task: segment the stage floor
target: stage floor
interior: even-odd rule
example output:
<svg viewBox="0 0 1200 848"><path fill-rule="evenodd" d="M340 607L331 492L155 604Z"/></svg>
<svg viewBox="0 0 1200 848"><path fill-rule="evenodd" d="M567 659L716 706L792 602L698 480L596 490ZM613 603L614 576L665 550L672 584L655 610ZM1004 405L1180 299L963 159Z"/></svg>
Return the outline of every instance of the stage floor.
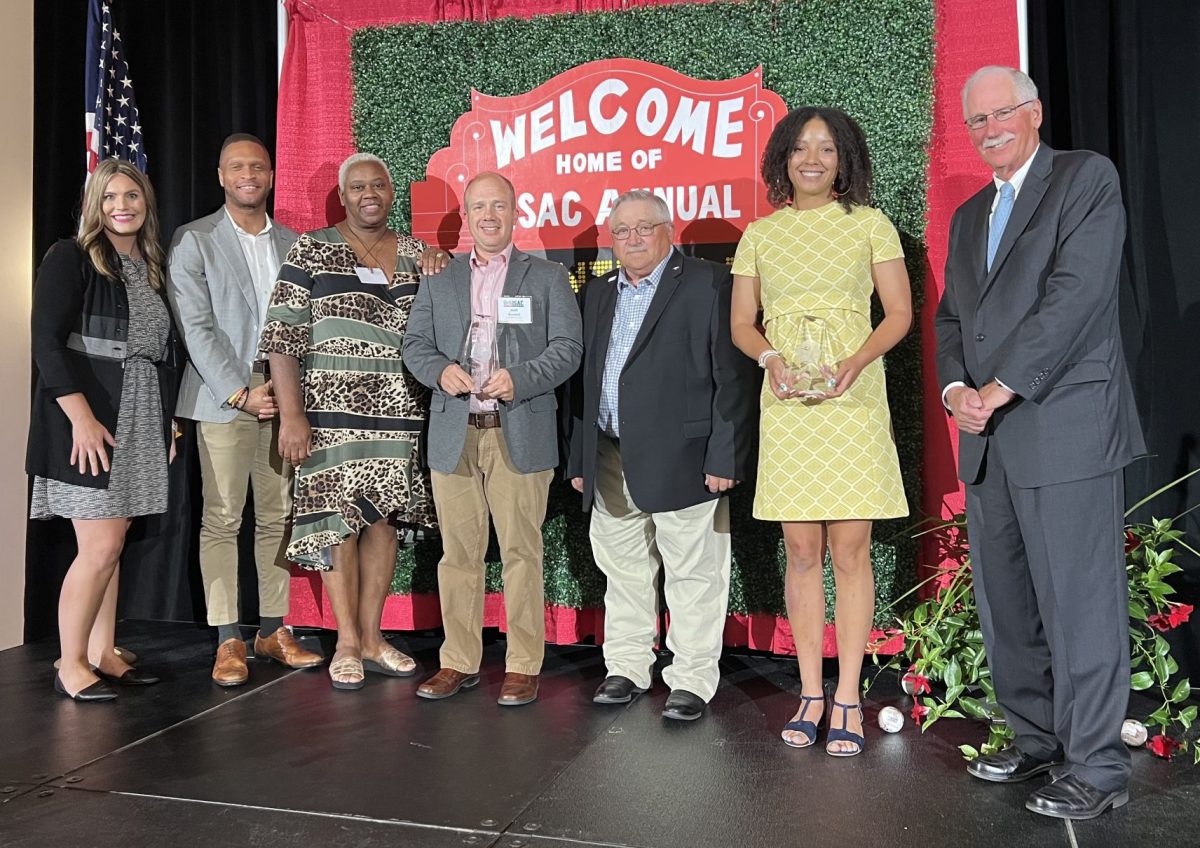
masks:
<svg viewBox="0 0 1200 848"><path fill-rule="evenodd" d="M58 646L47 641L0 652L0 846L42 848L85 846L232 846L558 848L589 846L680 848L739 846L1065 846L1194 846L1200 843L1200 769L1135 751L1130 804L1095 821L1069 825L1024 811L1024 799L1034 785L999 786L968 778L956 745L980 740L979 726L945 719L922 737L911 722L895 736L876 729L876 713L886 703L908 709L893 681L882 682L867 702L868 750L856 759L832 759L819 748L791 750L777 736L795 708L798 682L793 661L730 650L724 658L722 686L704 719L690 723L666 721L659 714L667 689L661 682L629 706L599 707L589 701L604 672L599 648L549 647L538 703L504 709L494 703L503 673L503 640L486 646L483 684L440 703L415 698L416 684L437 667L437 634L397 634L392 642L419 659L417 678L393 679L370 675L363 691L332 691L324 670L295 671L253 661L249 685L228 691L208 681L213 644L209 630L188 625L126 621L119 629L120 643L142 655L142 666L162 674L161 685L123 690L116 704L80 705L53 694L51 664ZM306 632L305 641L330 652L329 633Z"/></svg>

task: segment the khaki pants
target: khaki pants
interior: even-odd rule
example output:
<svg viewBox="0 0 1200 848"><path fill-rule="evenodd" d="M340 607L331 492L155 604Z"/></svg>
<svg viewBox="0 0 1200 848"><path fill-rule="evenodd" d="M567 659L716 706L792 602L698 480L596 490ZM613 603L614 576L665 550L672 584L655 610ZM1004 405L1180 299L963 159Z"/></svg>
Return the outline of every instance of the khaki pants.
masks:
<svg viewBox="0 0 1200 848"><path fill-rule="evenodd" d="M488 540L489 513L494 522L501 552L507 633L506 671L532 675L539 674L544 654L545 630L542 524L545 516L552 469L523 475L513 467L500 428L480 429L468 425L463 453L453 474L432 471L432 489L443 541L443 555L438 568L439 595L446 638L440 652L440 666L471 674L478 672L481 659L485 571L484 557Z"/></svg>
<svg viewBox="0 0 1200 848"><path fill-rule="evenodd" d="M276 422L260 422L244 412L229 423L199 422L197 432L202 475L203 510L199 541L200 566L205 590L208 623L213 626L233 624L240 620L238 597L238 537L249 486L253 487L255 522L255 556L258 578L260 616L281 617L288 612L290 570L283 556L288 519L291 512L292 468L284 463L275 449ZM253 386L264 382L261 374L251 374Z"/></svg>
<svg viewBox="0 0 1200 848"><path fill-rule="evenodd" d="M665 569L665 593L670 615L667 645L674 654L673 663L662 674L670 689L684 689L709 702L719 684L719 661L728 606L731 557L728 499L723 497L673 512L647 513L638 509L630 496L623 473L619 449L613 441L601 435L598 441L598 461L590 533L594 560L607 578L603 651L608 675L622 675L643 689L650 688L658 610L657 578L660 567Z"/></svg>

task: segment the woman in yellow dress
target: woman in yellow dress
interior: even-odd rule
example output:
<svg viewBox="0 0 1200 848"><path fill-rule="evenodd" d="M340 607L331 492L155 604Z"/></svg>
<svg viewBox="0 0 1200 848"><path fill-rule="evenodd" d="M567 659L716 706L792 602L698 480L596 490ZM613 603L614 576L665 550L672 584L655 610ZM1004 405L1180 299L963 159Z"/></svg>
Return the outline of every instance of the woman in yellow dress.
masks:
<svg viewBox="0 0 1200 848"><path fill-rule="evenodd" d="M844 757L859 754L864 746L859 689L862 663L874 612L874 583L870 557L871 521L908 515L888 408L881 357L903 338L913 321L909 282L896 229L882 213L869 206L871 169L865 136L854 120L837 109L806 107L795 109L775 127L762 159L762 174L776 212L748 226L735 254L731 325L734 343L766 371L761 398L760 449L754 516L782 523L786 554L785 595L801 678L801 705L781 736L793 748L813 745L827 705L823 694L822 653L825 611L822 571L827 546L831 556L837 595L835 617L840 672L830 709L827 754ZM876 328L871 327L870 298L877 291L885 316Z"/></svg>

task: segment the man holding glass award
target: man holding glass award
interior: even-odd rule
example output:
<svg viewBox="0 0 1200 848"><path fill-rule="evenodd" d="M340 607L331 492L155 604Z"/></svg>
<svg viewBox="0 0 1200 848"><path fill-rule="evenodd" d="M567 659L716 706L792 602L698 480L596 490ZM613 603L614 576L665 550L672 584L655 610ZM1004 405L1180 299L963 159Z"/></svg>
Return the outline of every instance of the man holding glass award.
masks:
<svg viewBox="0 0 1200 848"><path fill-rule="evenodd" d="M463 202L474 248L420 286L402 346L405 365L417 379L431 388L428 458L444 550L438 569L440 602L445 633L438 673L418 687L418 696L436 701L478 684L481 658L485 563L490 518L495 525L502 558L507 637L506 672L497 703L511 707L535 701L544 648L544 599L541 526L545 515L549 484L559 460L555 390L576 371L582 355L580 314L564 267L524 253L511 244L515 218L515 189L498 173L482 173L467 183Z"/></svg>

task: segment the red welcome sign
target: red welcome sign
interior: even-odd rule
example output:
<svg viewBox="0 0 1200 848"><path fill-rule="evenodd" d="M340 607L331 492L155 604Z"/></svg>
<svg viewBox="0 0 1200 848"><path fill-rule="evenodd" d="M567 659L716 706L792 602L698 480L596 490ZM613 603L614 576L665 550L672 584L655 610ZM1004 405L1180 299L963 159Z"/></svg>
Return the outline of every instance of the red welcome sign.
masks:
<svg viewBox="0 0 1200 848"><path fill-rule="evenodd" d="M762 87L762 66L738 78L721 81L696 80L663 66L629 58L589 62L562 74L521 96L495 97L472 90L472 110L458 118L452 130L449 146L435 153L427 166L427 180L411 185L413 235L450 249L467 249L472 243L461 209L464 186L477 173L496 170L512 180L518 194L514 243L524 250L547 251L611 245L605 222L618 195L634 188L650 189L663 197L672 210L678 239L689 244L728 244L736 242L746 224L770 212L758 174L761 155L773 127L787 111L781 96Z"/></svg>

